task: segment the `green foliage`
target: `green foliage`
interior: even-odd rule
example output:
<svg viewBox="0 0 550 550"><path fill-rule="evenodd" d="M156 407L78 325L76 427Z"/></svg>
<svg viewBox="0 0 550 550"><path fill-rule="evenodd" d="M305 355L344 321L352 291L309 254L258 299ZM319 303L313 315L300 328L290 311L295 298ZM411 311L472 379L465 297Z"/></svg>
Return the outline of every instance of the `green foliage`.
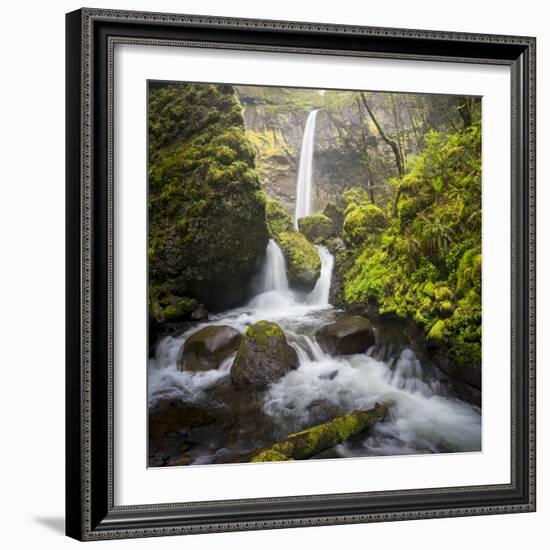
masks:
<svg viewBox="0 0 550 550"><path fill-rule="evenodd" d="M345 287L345 296L348 303L366 302L373 297L379 303L383 303L385 297L391 293L391 273L387 253L381 250L366 249L359 257L353 268L347 277L348 283Z"/></svg>
<svg viewBox="0 0 550 550"><path fill-rule="evenodd" d="M422 153L408 163L408 171L401 180L393 180L395 213L379 210L375 216L368 198L352 190L341 200L347 207L342 236L349 248L337 258L336 266L343 275L346 304L376 303L380 312L411 318L424 326L430 341L446 349L450 357L462 364L478 364L481 359L481 132L478 122L469 127L449 133L429 132L425 137L425 147Z"/></svg>
<svg viewBox="0 0 550 550"><path fill-rule="evenodd" d="M149 275L151 289L163 284L175 295L196 298L210 308L217 309L238 303L245 298L244 291L256 268L257 260L264 252L268 237L265 219L265 202L254 167L254 150L246 137L239 103L231 86L154 82L149 84L148 111L149 145Z"/></svg>

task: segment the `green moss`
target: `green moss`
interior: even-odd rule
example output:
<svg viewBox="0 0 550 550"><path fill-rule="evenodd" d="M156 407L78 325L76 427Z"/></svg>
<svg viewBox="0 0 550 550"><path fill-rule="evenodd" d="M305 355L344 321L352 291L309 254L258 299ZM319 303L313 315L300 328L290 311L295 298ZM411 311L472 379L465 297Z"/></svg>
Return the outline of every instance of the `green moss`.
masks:
<svg viewBox="0 0 550 550"><path fill-rule="evenodd" d="M282 453L272 449L267 450L259 453L253 457L252 456L251 462L269 462L284 461L295 460Z"/></svg>
<svg viewBox="0 0 550 550"><path fill-rule="evenodd" d="M367 302L371 299L375 299L380 304L386 295L391 291L391 283L392 273L387 254L380 250L367 249L357 260L348 275L345 287L345 296L348 303L352 304L356 303Z"/></svg>
<svg viewBox="0 0 550 550"><path fill-rule="evenodd" d="M332 220L327 216L323 214L315 214L298 219L299 230L311 243L319 243L326 242L326 240L336 235L335 227Z"/></svg>
<svg viewBox="0 0 550 550"><path fill-rule="evenodd" d="M417 213L421 210L421 201L414 197L410 197L400 201L398 207L398 215L401 226L411 221L415 218Z"/></svg>
<svg viewBox="0 0 550 550"><path fill-rule="evenodd" d="M374 408L366 411L356 411L339 416L327 423L312 427L297 433L292 434L284 441L274 444L270 449L261 451L253 457L251 461L263 461L288 459L306 459L343 442L371 426L376 422L383 419L388 412L388 408L384 405L376 404Z"/></svg>
<svg viewBox="0 0 550 550"><path fill-rule="evenodd" d="M439 312L440 312L442 316L446 317L450 316L453 312L454 311L454 307L451 301L446 300L441 302L437 304Z"/></svg>
<svg viewBox="0 0 550 550"><path fill-rule="evenodd" d="M189 298L171 297L170 303L163 309L164 316L167 321L175 321L183 319L189 316L199 305L196 299Z"/></svg>
<svg viewBox="0 0 550 550"><path fill-rule="evenodd" d="M252 339L263 347L267 347L270 337L277 336L284 336L284 333L280 327L275 323L262 320L249 327L246 331L246 336Z"/></svg>
<svg viewBox="0 0 550 550"><path fill-rule="evenodd" d="M381 314L390 313L413 319L422 326L432 341L436 341L453 361L463 364L479 364L481 357L481 136L479 123L468 128L445 133L429 132L425 137L425 146L419 157L407 159L407 172L404 177L386 181L393 187L394 195L387 204L379 203L382 208L372 220L367 219L368 208L374 206L364 194L353 191L342 197L342 204L347 208L342 233L347 249L338 252L335 264L338 277L342 280L343 291L336 294L341 306L375 306Z"/></svg>
<svg viewBox="0 0 550 550"><path fill-rule="evenodd" d="M433 282L429 281L427 281L424 286L423 289L424 294L432 298L435 298L435 286Z"/></svg>
<svg viewBox="0 0 550 550"><path fill-rule="evenodd" d="M293 221L289 214L279 202L273 199L266 200L266 219L270 234L273 238L277 238L280 233L287 231L291 231L293 228Z"/></svg>
<svg viewBox="0 0 550 550"><path fill-rule="evenodd" d="M444 343L446 336L446 326L445 321L441 320L436 321L430 330L427 337L429 341L436 343Z"/></svg>
<svg viewBox="0 0 550 550"><path fill-rule="evenodd" d="M320 274L321 263L318 251L302 234L296 231L286 231L278 234L278 241L286 260L289 283L298 288L308 291L312 290Z"/></svg>
<svg viewBox="0 0 550 550"><path fill-rule="evenodd" d="M435 299L438 301L443 301L450 300L453 298L453 294L451 290L447 287L446 286L442 286L435 289Z"/></svg>
<svg viewBox="0 0 550 550"><path fill-rule="evenodd" d="M343 236L345 241L352 244L359 244L363 242L372 235L377 233L386 226L386 218L383 211L378 207L372 204L367 204L355 208L345 216L343 227Z"/></svg>
<svg viewBox="0 0 550 550"><path fill-rule="evenodd" d="M265 216L265 202L254 167L254 150L246 136L240 105L231 86L222 85L153 82L149 84L148 109L149 151L149 225L148 248L149 279L151 285L168 285L172 294L195 298L214 310L241 303L246 297L244 290L256 270L258 258L264 253L268 238ZM177 307L172 305L168 309L169 316L178 315Z"/></svg>

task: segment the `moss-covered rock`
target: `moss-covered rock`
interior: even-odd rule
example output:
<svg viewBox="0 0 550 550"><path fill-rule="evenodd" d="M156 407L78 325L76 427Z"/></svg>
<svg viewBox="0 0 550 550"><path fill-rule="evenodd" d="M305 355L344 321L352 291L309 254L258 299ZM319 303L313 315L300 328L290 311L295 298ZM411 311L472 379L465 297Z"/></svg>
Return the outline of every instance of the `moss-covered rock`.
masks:
<svg viewBox="0 0 550 550"><path fill-rule="evenodd" d="M303 217L298 220L299 231L312 243L321 244L319 243L324 243L329 239L336 236L336 230L332 220L327 216L323 214L316 214L304 217Z"/></svg>
<svg viewBox="0 0 550 550"><path fill-rule="evenodd" d="M236 387L246 389L261 390L268 386L293 369L298 368L298 357L296 352L287 342L283 331L276 323L261 321L249 327L241 341L237 355L231 368L231 380Z"/></svg>
<svg viewBox="0 0 550 550"><path fill-rule="evenodd" d="M357 245L365 241L370 236L379 232L385 227L387 222L384 212L378 207L372 204L358 206L348 212L345 218L343 226L343 232L344 240L348 243Z"/></svg>
<svg viewBox="0 0 550 550"><path fill-rule="evenodd" d="M239 348L242 336L237 330L229 326L223 325L211 325L198 330L187 338L181 349L178 364L181 370L200 371L218 368L223 360L227 358Z"/></svg>
<svg viewBox="0 0 550 550"><path fill-rule="evenodd" d="M437 288L436 287L434 295L436 300L439 301L453 300L453 293L449 288L445 286L442 286Z"/></svg>
<svg viewBox="0 0 550 550"><path fill-rule="evenodd" d="M429 281L428 281L424 284L423 289L423 293L432 298L435 298L435 286L433 282Z"/></svg>
<svg viewBox="0 0 550 550"><path fill-rule="evenodd" d="M254 151L246 137L240 105L231 86L158 82L149 84L148 120L149 130L149 229L148 252L150 285L167 285L171 294L194 298L211 309L218 310L237 304L246 299L247 286L267 245L268 233L265 217L265 202L254 167Z"/></svg>
<svg viewBox="0 0 550 550"><path fill-rule="evenodd" d="M333 355L346 355L366 352L375 342L374 333L373 329L368 319L361 316L356 315L344 318L332 323L324 325L317 331L315 338L325 353Z"/></svg>
<svg viewBox="0 0 550 550"><path fill-rule="evenodd" d="M435 344L441 344L445 341L447 334L445 321L440 319L436 321L430 330L427 336L428 341Z"/></svg>
<svg viewBox="0 0 550 550"><path fill-rule="evenodd" d="M314 287L320 275L321 263L319 254L315 246L308 241L305 236L296 231L286 231L278 234L278 242L285 257L287 268L288 279L291 286L305 292L310 292Z"/></svg>
<svg viewBox="0 0 550 550"><path fill-rule="evenodd" d="M180 321L188 319L199 306L198 301L192 298L184 297L171 296L169 302L163 310L164 318L168 321Z"/></svg>
<svg viewBox="0 0 550 550"><path fill-rule="evenodd" d="M293 230L293 222L291 217L282 205L277 201L273 199L266 200L266 217L267 223L271 237L276 239L280 233Z"/></svg>

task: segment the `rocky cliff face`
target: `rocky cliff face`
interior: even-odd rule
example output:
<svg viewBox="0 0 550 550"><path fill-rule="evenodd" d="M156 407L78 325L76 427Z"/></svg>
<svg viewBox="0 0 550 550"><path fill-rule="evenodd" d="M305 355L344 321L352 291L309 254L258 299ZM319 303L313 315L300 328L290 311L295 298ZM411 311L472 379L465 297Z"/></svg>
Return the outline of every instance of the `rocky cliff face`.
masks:
<svg viewBox="0 0 550 550"><path fill-rule="evenodd" d="M310 111L323 106L323 98L316 90L269 89L237 86L236 91L242 105L246 131L256 150L256 167L263 187L268 195L280 201L288 212L293 212L295 204L295 190L301 145L306 121ZM314 190L313 205L315 211L322 211L328 202L334 202L345 188L365 185L365 174L360 162L361 152L343 146L340 139L333 119L327 111L322 110L318 113L315 133L316 139L314 158ZM350 108L347 123L353 126L354 114Z"/></svg>
<svg viewBox="0 0 550 550"><path fill-rule="evenodd" d="M254 150L246 137L240 106L232 86L160 82L150 84L149 95L149 239L148 248L151 316L159 323L171 320L183 320L193 307L181 306L197 300L212 310L223 309L243 302L251 278L255 272L269 240L265 218L265 201L254 166ZM182 313L174 318L172 309Z"/></svg>

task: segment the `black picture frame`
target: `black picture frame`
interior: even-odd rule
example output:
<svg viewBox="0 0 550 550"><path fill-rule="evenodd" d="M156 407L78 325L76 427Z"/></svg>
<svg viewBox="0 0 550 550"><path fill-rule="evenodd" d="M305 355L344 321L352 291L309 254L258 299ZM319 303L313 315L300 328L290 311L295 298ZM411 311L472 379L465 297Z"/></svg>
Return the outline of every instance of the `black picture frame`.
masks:
<svg viewBox="0 0 550 550"><path fill-rule="evenodd" d="M66 15L66 234L66 534L80 540L89 540L262 529L535 511L535 38L306 23L88 9L82 9ZM119 507L113 505L113 266L113 125L113 46L117 43L188 45L331 55L357 55L388 58L507 65L511 70L512 86L511 133L512 310L511 483L500 485L304 496L195 503L153 504Z"/></svg>

